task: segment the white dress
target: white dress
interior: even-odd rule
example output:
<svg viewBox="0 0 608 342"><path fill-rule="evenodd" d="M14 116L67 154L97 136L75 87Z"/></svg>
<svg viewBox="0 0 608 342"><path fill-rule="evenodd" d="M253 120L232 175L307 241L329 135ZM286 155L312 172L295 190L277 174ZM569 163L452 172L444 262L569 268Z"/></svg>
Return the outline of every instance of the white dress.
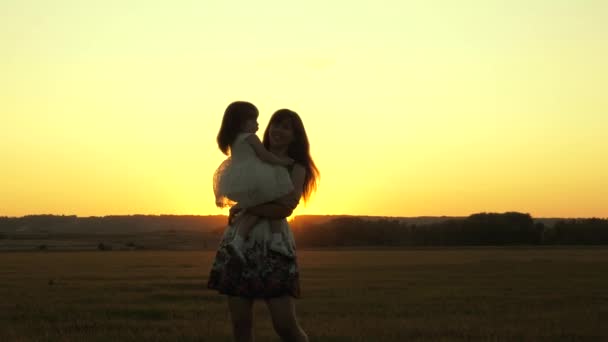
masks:
<svg viewBox="0 0 608 342"><path fill-rule="evenodd" d="M241 207L246 208L275 200L293 190L293 186L289 173L285 167L264 162L258 157L252 147L245 139L253 133L244 133L238 135L230 149L230 155L215 171L213 183L216 202L219 207L231 206L238 202Z"/></svg>

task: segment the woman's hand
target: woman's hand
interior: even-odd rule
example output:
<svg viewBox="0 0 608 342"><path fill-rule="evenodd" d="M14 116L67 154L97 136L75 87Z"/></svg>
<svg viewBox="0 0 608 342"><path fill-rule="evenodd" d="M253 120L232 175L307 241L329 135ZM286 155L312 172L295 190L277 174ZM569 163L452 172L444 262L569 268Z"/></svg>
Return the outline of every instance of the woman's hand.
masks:
<svg viewBox="0 0 608 342"><path fill-rule="evenodd" d="M296 208L299 202L300 196L293 191L275 201L276 202L285 206L291 209L292 210Z"/></svg>

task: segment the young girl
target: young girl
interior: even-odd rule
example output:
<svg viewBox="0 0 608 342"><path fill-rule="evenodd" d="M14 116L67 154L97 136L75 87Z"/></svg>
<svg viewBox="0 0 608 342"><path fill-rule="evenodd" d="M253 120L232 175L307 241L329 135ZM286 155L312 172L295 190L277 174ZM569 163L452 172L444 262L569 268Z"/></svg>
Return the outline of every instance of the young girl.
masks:
<svg viewBox="0 0 608 342"><path fill-rule="evenodd" d="M230 104L225 111L217 140L220 150L229 157L219 166L214 175L214 190L217 207L231 206L236 204L246 212L246 208L278 199L293 190L293 185L286 167L292 164L293 160L286 158L279 158L267 150L255 133L258 129L257 117L259 113L256 107L252 103L238 101ZM227 244L227 250L238 258L241 262L245 261L242 249L244 241L251 229L257 222L258 218L247 214L247 219L243 219L238 225L234 239ZM280 232L280 220L270 220L272 235L269 248L274 251L289 257L293 256L287 247Z"/></svg>

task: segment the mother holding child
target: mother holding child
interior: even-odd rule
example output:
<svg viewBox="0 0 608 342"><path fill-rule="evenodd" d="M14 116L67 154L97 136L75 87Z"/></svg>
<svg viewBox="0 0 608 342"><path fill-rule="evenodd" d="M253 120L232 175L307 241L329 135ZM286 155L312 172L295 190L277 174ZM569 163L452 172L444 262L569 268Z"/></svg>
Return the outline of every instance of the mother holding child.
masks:
<svg viewBox="0 0 608 342"><path fill-rule="evenodd" d="M286 109L277 110L272 116L261 141L255 133L258 129L258 109L249 102L236 101L227 106L217 140L219 149L228 156L214 174L214 191L217 205L221 207L230 206L230 218L214 260L208 282L208 287L228 296L228 306L232 320L233 332L236 341L253 341L253 304L256 299L263 299L269 309L275 331L285 341L308 341L308 337L299 324L296 316L294 298L300 298L300 287L295 242L286 218L291 214L302 198L306 201L316 189L319 173L310 155L308 139L302 121L296 112Z"/></svg>

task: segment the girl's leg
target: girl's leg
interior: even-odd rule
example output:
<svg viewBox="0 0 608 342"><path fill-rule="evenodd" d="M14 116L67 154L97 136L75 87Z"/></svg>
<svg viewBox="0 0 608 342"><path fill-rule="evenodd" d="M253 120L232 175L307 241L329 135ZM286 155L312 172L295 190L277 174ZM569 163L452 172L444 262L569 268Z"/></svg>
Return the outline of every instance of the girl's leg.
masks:
<svg viewBox="0 0 608 342"><path fill-rule="evenodd" d="M253 329L253 300L245 298L232 296L228 296L228 303L232 324L234 339L238 342L254 342Z"/></svg>
<svg viewBox="0 0 608 342"><path fill-rule="evenodd" d="M249 234L254 225L256 224L259 218L255 216L244 213L235 224L236 224L236 233L234 239L227 244L226 247L229 253L237 257L240 261L244 263L246 261L243 252L242 252L245 239Z"/></svg>
<svg viewBox="0 0 608 342"><path fill-rule="evenodd" d="M237 224L236 232L236 236L239 236L244 239L248 236L250 232L255 225L259 219L259 217L244 213L242 218L240 218L236 224Z"/></svg>
<svg viewBox="0 0 608 342"><path fill-rule="evenodd" d="M290 252L288 246L287 246L282 234L281 235L282 220L270 220L271 237L270 246L269 248L274 251L288 257L293 257L293 253Z"/></svg>
<svg viewBox="0 0 608 342"><path fill-rule="evenodd" d="M274 219L276 220L270 220L270 226L272 234L281 234L281 228L282 220L278 220Z"/></svg>
<svg viewBox="0 0 608 342"><path fill-rule="evenodd" d="M295 304L292 297L288 296L282 296L284 297L271 298L266 300L266 303L271 315L274 328L283 341L304 342L308 342L308 337L297 321L295 309Z"/></svg>

